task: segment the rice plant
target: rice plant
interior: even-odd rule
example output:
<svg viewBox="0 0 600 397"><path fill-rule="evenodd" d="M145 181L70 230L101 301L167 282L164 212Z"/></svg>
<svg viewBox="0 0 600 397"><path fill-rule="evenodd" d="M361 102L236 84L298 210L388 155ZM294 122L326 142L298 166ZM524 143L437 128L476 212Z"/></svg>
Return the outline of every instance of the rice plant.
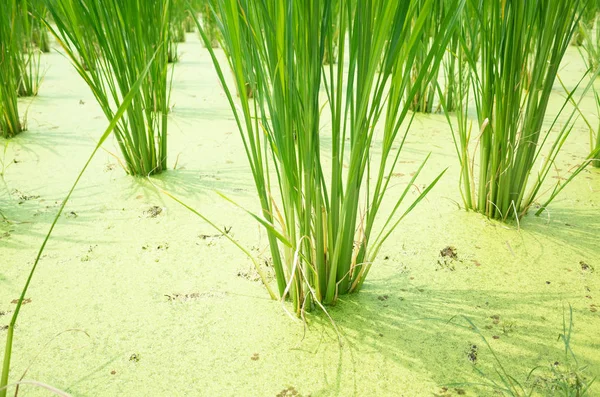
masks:
<svg viewBox="0 0 600 397"><path fill-rule="evenodd" d="M412 99L410 103L410 109L416 112L432 113L439 72L439 64L435 69L431 69L434 65L426 61L431 46L435 38L439 33L440 26L439 21L443 18L446 11L445 0L436 0L433 5L433 9L424 9L425 1L421 0L417 5L417 11L413 17L412 23L421 33L418 39L419 44L416 48L417 53L413 67L412 74L413 84L417 81L422 68L431 68L426 72L433 75L433 80L421 80L416 94ZM416 25L419 21L419 15L425 11L429 13L422 27ZM452 45L456 45L457 40L453 37Z"/></svg>
<svg viewBox="0 0 600 397"><path fill-rule="evenodd" d="M332 18L331 16L332 25L331 29L332 33L332 43L333 41L332 49L332 53L329 52L329 48L325 47L324 51L323 61L325 65L337 62L336 55L336 49L339 43L340 33L338 28L337 23L339 19L334 13L339 12L339 0L332 0Z"/></svg>
<svg viewBox="0 0 600 397"><path fill-rule="evenodd" d="M444 86L443 90L440 94L441 107L447 112L454 112L457 106L457 101L460 96L457 91L461 89L465 90L465 84L461 84L466 76L460 70L458 64L460 61L463 71L467 60L463 51L460 50L462 44L469 47L471 54L478 55L479 32L472 28L478 19L478 17L473 7L466 7L463 11L460 22L453 32L451 39L447 48L447 52L443 62L444 78ZM449 9L446 5L445 10ZM476 57L475 61L479 60Z"/></svg>
<svg viewBox="0 0 600 397"><path fill-rule="evenodd" d="M169 24L169 29L168 31L169 35L167 43L168 49L167 48L168 56L168 63L175 63L179 61L178 44L185 42L185 21L188 14L185 0L171 0Z"/></svg>
<svg viewBox="0 0 600 397"><path fill-rule="evenodd" d="M185 22L187 15L186 2L183 0L171 0L170 21L170 28L171 40L180 43L185 42L186 38L185 37Z"/></svg>
<svg viewBox="0 0 600 397"><path fill-rule="evenodd" d="M578 47L585 45L586 37L590 32L593 27L598 11L600 11L600 0L589 0L589 1L576 4L574 2L574 7L581 16L579 23L571 41L571 44Z"/></svg>
<svg viewBox="0 0 600 397"><path fill-rule="evenodd" d="M7 331L7 336L2 367L2 372L0 378L0 397L6 397L7 393L14 336L15 327L25 298L38 266L40 260L54 229L72 194L95 155L100 149L102 145L117 127L129 107L134 101L150 70L154 57L158 53L158 49L154 55L150 55L147 66L139 71L137 80L133 81L129 92L125 93L118 109L116 109L107 129L103 133L91 154L73 184L66 197L62 202L39 249L14 310Z"/></svg>
<svg viewBox="0 0 600 397"><path fill-rule="evenodd" d="M49 35L48 31L42 21L45 17L47 19L48 13L43 0L36 0L32 5L34 18L32 24L32 41L35 46L43 53L50 53L50 42Z"/></svg>
<svg viewBox="0 0 600 397"><path fill-rule="evenodd" d="M0 111L0 137L9 138L14 136L23 130L23 126L19 114L17 98L19 77L18 59L20 50L19 46L20 38L18 34L19 14L16 0L9 0L5 1L0 1Z"/></svg>
<svg viewBox="0 0 600 397"><path fill-rule="evenodd" d="M37 12L35 0L23 0L16 2L17 6L17 22L15 26L16 32L17 44L19 48L17 62L19 74L18 89L18 95L22 97L37 96L42 79L41 68L41 50L35 45L36 28L39 24L34 15Z"/></svg>
<svg viewBox="0 0 600 397"><path fill-rule="evenodd" d="M457 115L458 127L453 131L455 144L461 165L461 191L466 208L480 212L491 218L505 220L524 216L546 188L544 184L557 156L572 128L573 113L556 134L550 130L556 125L557 116L549 128L543 124L550 95L561 61L579 22L578 5L585 0L534 0L525 2L513 0L499 1L469 0L468 7L477 16L477 23L465 24L467 31L463 34L461 50L468 62L459 64L460 84ZM548 198L537 212L541 213L548 204L567 184L558 182L551 191ZM475 105L477 119L472 121L468 119L469 104L472 100ZM480 30L480 39L477 46L468 45L468 37L472 37ZM474 140L479 151L479 164L475 163L472 144ZM572 176L580 172L580 167Z"/></svg>
<svg viewBox="0 0 600 397"><path fill-rule="evenodd" d="M220 62L211 47L206 29L199 25L202 37L210 52L219 77L229 99L251 169L261 207L260 215L249 212L266 229L279 295L283 299L291 299L296 314L337 301L337 297L360 289L382 245L399 223L425 196L440 178L441 173L407 206L402 206L427 159L423 163L400 195L392 198L392 210L384 215L380 211L408 132L400 133L419 85L433 78L432 72L440 63L464 0L455 0L427 54L425 64L433 67L422 68L408 95L404 94L413 81L410 76L416 58L417 42L435 1L355 0L224 0L211 3L228 60ZM240 99L236 102L228 85L224 70L231 67ZM246 89L249 78L255 82L254 100L249 99ZM326 49L339 60L336 64L324 64ZM334 25L339 30L339 40L335 40Z"/></svg>
<svg viewBox="0 0 600 397"><path fill-rule="evenodd" d="M164 0L148 2L140 0L122 1L116 0L47 0L48 9L56 25L45 24L59 41L78 72L91 89L107 118L112 119L118 106L155 53L154 61L140 92L127 111L126 117L121 120L114 131L128 172L132 175L144 176L159 173L167 168L167 118L170 89L168 62L168 45L171 0Z"/></svg>
<svg viewBox="0 0 600 397"><path fill-rule="evenodd" d="M582 43L579 49L588 68L594 71L600 69L600 0L594 0L595 7L589 7L595 10L594 11L591 18L585 23L581 22L580 25L579 33L581 37Z"/></svg>
<svg viewBox="0 0 600 397"><path fill-rule="evenodd" d="M215 18L215 12L218 12L211 5L211 0L199 0L196 10L200 10L201 19L204 32L209 41L205 42L206 46L210 45L211 48L217 48L219 45L219 31L217 27L217 18Z"/></svg>
<svg viewBox="0 0 600 397"><path fill-rule="evenodd" d="M185 20L184 21L184 28L186 32L186 33L190 33L194 32L195 28L195 20L196 16L194 14L190 14L188 13Z"/></svg>
<svg viewBox="0 0 600 397"><path fill-rule="evenodd" d="M582 118L587 125L589 130L590 153L589 158L593 166L600 169L600 94L597 89L593 86L593 90L596 106L596 115L597 119L595 123L588 118L581 110L574 101L572 101L574 105L577 109Z"/></svg>
<svg viewBox="0 0 600 397"><path fill-rule="evenodd" d="M458 83L457 62L459 62L459 53L460 37L461 31L460 29L456 29L452 36L447 49L447 53L444 58L442 66L444 71L444 91L443 95L440 95L440 101L444 101L445 103L442 107L449 112L453 112L455 109L455 93L458 88Z"/></svg>

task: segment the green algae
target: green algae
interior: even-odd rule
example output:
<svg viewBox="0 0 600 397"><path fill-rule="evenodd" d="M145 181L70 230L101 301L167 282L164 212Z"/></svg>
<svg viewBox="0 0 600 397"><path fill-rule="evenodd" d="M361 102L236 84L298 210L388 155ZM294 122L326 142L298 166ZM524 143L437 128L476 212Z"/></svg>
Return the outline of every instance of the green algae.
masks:
<svg viewBox="0 0 600 397"><path fill-rule="evenodd" d="M476 333L457 325L456 316L466 315L480 328L512 375L524 378L533 367L561 360L565 353L559 340L564 305L572 304L574 312L573 349L592 374L600 372L599 313L595 311L600 293L599 273L588 269L600 269L600 216L600 171L589 168L572 183L541 217L528 216L519 224L504 225L458 209L458 163L443 115L418 116L406 145L407 159L394 176L393 192L401 190L428 151L434 151L424 181L449 166L449 173L386 243L361 293L344 297L329 311L341 333L342 347L329 320L318 312L308 316L306 325L290 319L278 302L271 301L261 284L247 275L248 259L225 239L209 237L215 232L187 211L157 192L147 180L128 177L113 155L119 149L113 142L95 159L75 193L48 246L16 328L12 375L16 380L31 363L27 378L51 384L76 396L115 395L235 395L390 396L457 395L455 388L442 389L447 383L480 381L469 358L473 344L481 344ZM0 202L8 222L0 221L0 249L0 312L11 312L36 252L60 204L106 123L100 110L61 54L43 55L50 65L41 94L29 109L29 131L9 141L6 158L18 160L5 172ZM170 146L178 168L151 181L179 196L213 220L265 261L266 238L252 219L211 192L221 190L248 208L258 208L250 174L224 97L199 42L188 35L189 42L180 45L181 59L175 70ZM557 172L564 173L587 154L587 128L579 123L560 157ZM570 49L563 74L572 73L575 81L583 69L576 50ZM439 267L440 251L449 245L457 248L454 270ZM479 345L476 365L490 373L495 363L489 352ZM492 392L463 387L466 395L485 395ZM20 395L47 395L27 385ZM14 190L36 199L20 202ZM0 338L3 328L10 316L0 315ZM90 336L77 332L56 335L68 329L85 330ZM595 384L590 395L600 394L600 386ZM560 104L560 88L553 94ZM585 101L584 110L595 105Z"/></svg>

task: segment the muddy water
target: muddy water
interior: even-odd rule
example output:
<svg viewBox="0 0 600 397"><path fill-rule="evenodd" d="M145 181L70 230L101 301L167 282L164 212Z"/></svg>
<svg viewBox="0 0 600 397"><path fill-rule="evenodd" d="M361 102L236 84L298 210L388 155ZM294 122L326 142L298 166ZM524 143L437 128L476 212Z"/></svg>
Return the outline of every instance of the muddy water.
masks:
<svg viewBox="0 0 600 397"><path fill-rule="evenodd" d="M571 346L588 375L600 373L600 312L600 170L589 169L570 185L542 217L527 216L519 225L505 225L459 209L458 165L446 119L442 115L417 116L389 196L403 188L428 152L432 158L419 184L426 184L445 168L449 171L424 202L401 225L386 244L361 293L344 298L329 311L338 326L339 336L323 314L309 314L306 325L290 319L281 304L270 300L252 271L247 257L198 218L155 190L153 183L172 192L215 221L260 258L266 258L266 238L251 218L214 195L219 190L250 209L258 208L251 177L227 102L212 70L210 59L193 34L180 48L181 61L175 68L172 114L170 120L170 163L175 169L149 181L128 177L120 165L118 147L111 141L95 159L67 207L41 261L15 332L12 380L21 377L47 383L76 396L194 396L363 396L492 395L472 387L447 384L485 381L474 372L473 362L493 380L494 357L462 317L471 318L511 374L522 381L534 366L544 366L537 378L549 378L550 363L565 365L563 346L557 339L568 304L573 306L574 328ZM35 255L62 200L107 123L92 96L61 54L44 55L48 68L39 98L19 103L26 112L29 130L11 141L0 141L4 180L0 192L0 209L8 221L0 222L0 328L7 324ZM561 156L555 177L561 177L588 153L588 131L579 122ZM572 87L584 69L576 49L570 49L561 74ZM49 395L29 385L20 391L23 396ZM559 108L562 94L558 85L550 108ZM590 96L581 106L591 115L595 107ZM590 395L600 394L598 383Z"/></svg>

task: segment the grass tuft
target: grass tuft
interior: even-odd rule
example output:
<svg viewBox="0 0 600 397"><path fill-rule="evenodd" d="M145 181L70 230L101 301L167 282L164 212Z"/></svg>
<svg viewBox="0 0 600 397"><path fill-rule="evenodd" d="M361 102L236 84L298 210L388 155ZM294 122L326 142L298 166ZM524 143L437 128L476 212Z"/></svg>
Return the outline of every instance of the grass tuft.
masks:
<svg viewBox="0 0 600 397"><path fill-rule="evenodd" d="M20 14L18 4L16 0L0 1L0 104L0 135L5 138L9 138L14 136L21 132L24 128L19 115L18 104L17 100L19 87L21 50L20 45L21 40L20 31L21 22L19 18Z"/></svg>
<svg viewBox="0 0 600 397"><path fill-rule="evenodd" d="M117 0L46 0L48 9L56 26L45 23L62 46L78 72L91 89L108 120L114 119L115 111L147 65L149 60L153 59L150 71L144 81L141 90L114 131L129 173L140 177L159 173L167 169L167 120L170 86L168 63L168 45L171 0L163 0L148 2L140 0L125 1Z"/></svg>
<svg viewBox="0 0 600 397"><path fill-rule="evenodd" d="M458 108L457 113L458 127L453 130L456 149L461 163L461 191L466 208L480 212L491 218L504 220L522 218L544 192L546 179L573 126L575 110L557 132L552 131L563 107L549 128L544 123L548 103L561 61L579 22L578 6L586 0L568 0L496 1L469 0L467 16L476 15L476 19L463 24L460 51L466 62L458 62L460 88L456 91ZM539 214L567 184L558 182L550 196L537 212ZM474 123L468 117L471 100L475 105L477 119ZM474 141L479 152L479 161L477 165L471 151ZM479 33L480 37L474 47L472 38ZM580 172L579 167L567 182ZM571 101L574 90L565 102Z"/></svg>
<svg viewBox="0 0 600 397"><path fill-rule="evenodd" d="M401 221L430 191L442 175L438 176L407 205L403 203L426 163L426 159L398 197L392 198L392 210L384 215L380 211L407 135L408 111L420 84L431 81L441 61L464 1L456 0L449 3L449 12L441 22L439 32L424 55L425 67L411 77L424 24L436 1L354 0L228 0L211 2L211 7L228 62L220 62L211 46L211 38L205 26L197 24L231 105L253 176L261 208L259 215L247 211L266 229L280 298L292 300L296 315L323 304L333 304L338 296L359 291L382 245ZM236 103L224 71L230 67L240 100ZM339 60L333 64L326 58Z"/></svg>

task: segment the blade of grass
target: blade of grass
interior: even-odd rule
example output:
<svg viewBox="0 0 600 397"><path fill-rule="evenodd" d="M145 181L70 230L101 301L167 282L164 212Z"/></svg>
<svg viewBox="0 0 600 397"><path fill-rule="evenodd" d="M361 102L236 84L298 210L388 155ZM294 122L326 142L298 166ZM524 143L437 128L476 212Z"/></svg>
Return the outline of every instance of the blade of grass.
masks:
<svg viewBox="0 0 600 397"><path fill-rule="evenodd" d="M67 203L83 175L97 152L116 127L137 94L151 67L154 57L153 56L147 66L140 74L138 78L132 86L131 90L123 99L109 125L102 135L84 166L76 178L66 197L62 202L56 215L41 245L16 305L7 332L7 336L2 369L2 375L0 379L0 397L6 397L7 391L5 387L8 383L15 325L18 319L22 305L40 260L52 233ZM160 48L155 51L160 51Z"/></svg>

